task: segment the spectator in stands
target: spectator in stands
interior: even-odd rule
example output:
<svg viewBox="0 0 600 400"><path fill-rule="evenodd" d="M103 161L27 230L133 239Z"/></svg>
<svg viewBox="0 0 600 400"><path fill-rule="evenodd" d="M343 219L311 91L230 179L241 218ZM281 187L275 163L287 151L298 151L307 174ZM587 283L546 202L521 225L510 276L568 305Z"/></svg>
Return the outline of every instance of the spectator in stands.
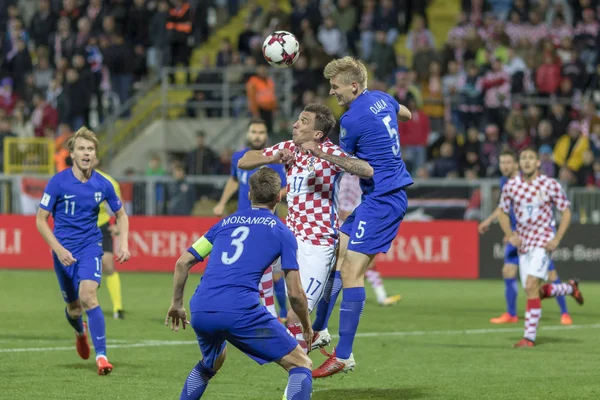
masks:
<svg viewBox="0 0 600 400"><path fill-rule="evenodd" d="M31 116L31 120L34 128L34 135L37 137L42 137L46 136L46 131L49 129L53 134L56 130L58 125L58 113L46 100L45 96L40 92L36 92L33 97L33 106L35 107Z"/></svg>
<svg viewBox="0 0 600 400"><path fill-rule="evenodd" d="M166 171L162 163L162 160L158 154L152 154L149 159L147 167L145 171L145 176L162 176L166 175Z"/></svg>
<svg viewBox="0 0 600 400"><path fill-rule="evenodd" d="M512 108L507 117L504 126L504 130L507 135L514 135L515 131L519 129L524 129L528 128L526 122L525 116L523 112L523 106L519 103L513 103Z"/></svg>
<svg viewBox="0 0 600 400"><path fill-rule="evenodd" d="M71 23L69 19L65 17L62 17L58 20L57 31L50 36L50 43L49 41L51 58L57 66L62 58L63 57L70 59L76 49L76 38L71 29Z"/></svg>
<svg viewBox="0 0 600 400"><path fill-rule="evenodd" d="M409 165L409 169L414 172L426 162L427 146L430 130L430 122L429 118L423 111L418 108L415 100L410 98L406 105L412 113L412 119L403 124L403 130L400 138L403 151L403 158Z"/></svg>
<svg viewBox="0 0 600 400"><path fill-rule="evenodd" d="M545 145L548 146L552 149L558 138L553 135L552 124L547 120L541 120L537 127L537 131L534 137L536 147L540 148Z"/></svg>
<svg viewBox="0 0 600 400"><path fill-rule="evenodd" d="M360 13L360 19L356 35L352 35L350 42L355 42L360 38L361 48L361 57L364 59L369 59L371 52L373 41L373 32L376 15L376 4L374 0L365 0L362 5L362 9Z"/></svg>
<svg viewBox="0 0 600 400"><path fill-rule="evenodd" d="M268 68L263 64L256 67L256 73L250 78L246 84L247 97L249 108L252 116L264 120L267 127L268 132L271 132L273 128L274 113L277 107L277 99L275 89L275 82L268 74Z"/></svg>
<svg viewBox="0 0 600 400"><path fill-rule="evenodd" d="M206 145L205 131L197 131L197 148L186 154L186 173L189 175L209 175L214 173L214 169L218 162L218 158L214 151Z"/></svg>
<svg viewBox="0 0 600 400"><path fill-rule="evenodd" d="M49 60L46 52L42 52L43 54L38 55L38 62L33 72L34 82L36 89L45 91L48 89L50 82L53 78L54 72L50 66Z"/></svg>
<svg viewBox="0 0 600 400"><path fill-rule="evenodd" d="M313 1L305 0L297 0L295 5L289 18L291 32L300 32L302 27L302 20L308 20L313 30L317 30L321 20L321 15L318 7Z"/></svg>
<svg viewBox="0 0 600 400"><path fill-rule="evenodd" d="M458 85L460 97L458 108L460 112L461 120L460 126L466 128L473 126L479 128L482 121L482 113L484 109L482 86L482 81L479 75L478 69L475 63L472 61L467 64L467 73L463 75Z"/></svg>
<svg viewBox="0 0 600 400"><path fill-rule="evenodd" d="M325 52L329 56L333 58L339 58L345 55L347 47L346 37L336 25L334 19L330 17L326 17L323 24L318 31L318 39Z"/></svg>
<svg viewBox="0 0 600 400"><path fill-rule="evenodd" d="M441 67L438 61L432 61L427 68L429 72L426 79L421 86L423 98L427 100L423 107L423 112L428 116L431 123L431 129L435 132L440 132L443 126L443 121L445 113L444 108L444 104L442 96L442 84Z"/></svg>
<svg viewBox="0 0 600 400"><path fill-rule="evenodd" d="M375 37L375 42L372 49L371 55L368 61L372 70L374 71L374 77L381 82L388 82L393 72L396 68L396 56L394 47L387 42L386 36L386 32L382 30L377 30Z"/></svg>
<svg viewBox="0 0 600 400"><path fill-rule="evenodd" d="M582 20L575 26L575 44L581 48L581 60L585 63L587 72L593 73L596 59L596 42L600 29L600 24L596 19L596 14L593 8L585 8L582 13Z"/></svg>
<svg viewBox="0 0 600 400"><path fill-rule="evenodd" d="M19 100L17 93L13 89L13 79L6 77L8 78L3 78L0 82L1 85L0 90L0 108L4 111L6 115L11 115L16 105Z"/></svg>
<svg viewBox="0 0 600 400"><path fill-rule="evenodd" d="M507 109L510 105L510 81L508 75L504 70L500 60L496 58L492 58L491 63L491 69L483 76L481 85L484 91L484 104L486 108L486 119L488 123L491 123L499 127L503 127L507 113Z"/></svg>
<svg viewBox="0 0 600 400"><path fill-rule="evenodd" d="M556 170L555 165L553 160L552 149L551 145L541 145L538 150L540 157L540 172L545 175L552 178L556 177Z"/></svg>
<svg viewBox="0 0 600 400"><path fill-rule="evenodd" d="M168 35L170 39L170 66L175 67L180 64L188 66L191 54L190 42L192 30L192 18L190 5L188 1L184 0L175 0L174 5L169 12L169 18L166 27ZM175 75L171 73L170 78L171 82L174 83ZM190 81L189 74L186 73L186 81L189 85Z"/></svg>
<svg viewBox="0 0 600 400"><path fill-rule="evenodd" d="M589 188L593 188L597 189L600 188L600 160L596 159L593 164L593 175L589 176L588 181L586 186Z"/></svg>
<svg viewBox="0 0 600 400"><path fill-rule="evenodd" d="M167 215L177 215L184 216L189 215L193 212L194 203L196 199L196 195L194 186L186 181L185 169L180 163L176 163L173 167L172 172L172 176L174 180L168 187L168 194Z"/></svg>
<svg viewBox="0 0 600 400"><path fill-rule="evenodd" d="M433 164L432 177L439 178L459 177L459 165L458 163L452 147L449 143L443 143L440 148L440 157L433 160Z"/></svg>
<svg viewBox="0 0 600 400"><path fill-rule="evenodd" d="M354 33L356 28L356 24L358 20L358 14L357 7L353 5L351 0L339 0L336 7L331 16L339 30L341 31L345 38L350 52L355 55L358 53L354 42L356 41Z"/></svg>
<svg viewBox="0 0 600 400"><path fill-rule="evenodd" d="M147 65L149 69L155 73L159 72L165 63L165 58L168 54L169 48L169 43L166 26L169 18L169 4L167 0L162 0L158 2L157 11L154 12L150 20L150 26L148 32L149 45L150 47L147 52Z"/></svg>
<svg viewBox="0 0 600 400"><path fill-rule="evenodd" d="M81 80L77 71L75 68L68 68L66 76L66 83L64 86L64 90L68 107L68 121L72 130L76 131L81 127L85 125L86 118L86 114L89 110L90 96L86 82Z"/></svg>
<svg viewBox="0 0 600 400"><path fill-rule="evenodd" d="M426 27L424 18L421 16L416 16L413 20L413 28L409 32L406 43L406 46L409 51L416 53L430 49L435 48L435 43L434 38L432 34Z"/></svg>
<svg viewBox="0 0 600 400"><path fill-rule="evenodd" d="M444 106L451 122L455 125L460 126L460 116L458 108L458 100L459 86L461 78L461 73L458 62L455 60L450 60L447 64L447 72L442 79L442 94L444 101Z"/></svg>
<svg viewBox="0 0 600 400"><path fill-rule="evenodd" d="M556 102L551 105L550 110L550 114L548 119L552 127L552 132L556 139L565 132L567 131L568 126L571 121L569 117L566 112L565 106L558 102Z"/></svg>
<svg viewBox="0 0 600 400"><path fill-rule="evenodd" d="M451 123L446 123L444 128L443 135L441 135L429 146L428 153L428 159L430 160L438 158L440 155L440 148L443 143L448 143L452 146L453 150L453 154L457 155L462 153L463 137L458 135L456 126ZM477 129L474 130L477 132Z"/></svg>
<svg viewBox="0 0 600 400"><path fill-rule="evenodd" d="M482 145L481 156L482 163L488 177L496 176L498 173L499 161L499 157L502 150L502 144L500 140L500 132L499 127L493 124L490 124L485 127L485 135L486 137Z"/></svg>
<svg viewBox="0 0 600 400"><path fill-rule="evenodd" d="M532 138L529 134L525 127L521 127L514 130L513 134L509 135L508 144L514 151L518 153L525 148L532 146L533 142Z"/></svg>
<svg viewBox="0 0 600 400"><path fill-rule="evenodd" d="M41 0L37 2L37 9L30 22L29 28L29 32L31 39L36 46L48 46L50 35L56 30L57 16L52 12L49 0Z"/></svg>
<svg viewBox="0 0 600 400"><path fill-rule="evenodd" d="M251 54L250 40L254 37L258 35L252 28L251 20L247 19L244 23L244 29L238 37L238 50L242 55L246 56ZM293 29L294 32L299 32L299 28L298 30Z"/></svg>
<svg viewBox="0 0 600 400"><path fill-rule="evenodd" d="M589 149L584 152L583 157L583 162L582 166L576 175L577 182L576 183L577 186L586 186L592 182L593 182L594 172L593 164L595 160L594 153Z"/></svg>
<svg viewBox="0 0 600 400"><path fill-rule="evenodd" d="M266 30L271 31L282 30L288 30L288 16L282 9L279 4L278 0L270 0L268 8L266 13L263 13L260 24L260 31Z"/></svg>
<svg viewBox="0 0 600 400"><path fill-rule="evenodd" d="M590 148L589 142L588 138L582 135L581 128L581 124L577 121L572 121L569 125L567 133L561 136L555 145L553 153L554 161L559 169L559 177L562 181L574 184L576 181L576 173L581 169L585 152Z"/></svg>

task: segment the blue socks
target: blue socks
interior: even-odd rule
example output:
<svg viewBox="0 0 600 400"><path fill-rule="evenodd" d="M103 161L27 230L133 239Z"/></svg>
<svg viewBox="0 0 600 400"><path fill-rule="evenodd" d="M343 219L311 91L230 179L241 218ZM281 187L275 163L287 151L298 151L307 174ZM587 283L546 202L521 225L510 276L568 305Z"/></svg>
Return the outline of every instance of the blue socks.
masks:
<svg viewBox="0 0 600 400"><path fill-rule="evenodd" d="M86 311L88 318L89 331L91 336L95 351L97 356L106 355L106 341L105 322L103 313L101 308L102 307L98 306L94 308Z"/></svg>
<svg viewBox="0 0 600 400"><path fill-rule="evenodd" d="M302 367L297 367L289 370L289 375L286 400L310 400L312 392L312 373L310 369Z"/></svg>
<svg viewBox="0 0 600 400"><path fill-rule="evenodd" d="M82 318L80 315L78 319L72 319L70 315L68 314L67 309L66 307L65 309L65 314L66 318L69 323L75 330L78 334L83 334L84 330Z"/></svg>
<svg viewBox="0 0 600 400"><path fill-rule="evenodd" d="M315 332L326 329L328 326L329 319L337 301L337 299L342 287L342 283L340 271L332 271L325 288L323 297L322 298L317 305L316 317L312 327Z"/></svg>
<svg viewBox="0 0 600 400"><path fill-rule="evenodd" d="M279 317L283 319L287 317L287 303L286 296L285 279L281 278L274 281L274 290L277 301L279 305Z"/></svg>
<svg viewBox="0 0 600 400"><path fill-rule="evenodd" d="M567 313L568 313L568 311L566 303L565 296L561 295L562 296L556 296L556 301L559 306L561 315ZM556 284L561 283L561 282L560 278L558 278L552 283Z"/></svg>
<svg viewBox="0 0 600 400"><path fill-rule="evenodd" d="M362 312L364 308L366 296L364 287L355 287L353 288L347 288L343 289L343 297L340 309L340 324L339 331L340 337L338 345L336 348L336 357L343 359L348 359L352 352L352 346Z"/></svg>
<svg viewBox="0 0 600 400"><path fill-rule="evenodd" d="M214 370L207 368L201 360L192 370L188 376L180 396L180 400L197 400L201 398L210 380L216 373Z"/></svg>
<svg viewBox="0 0 600 400"><path fill-rule="evenodd" d="M507 312L512 316L517 316L516 304L518 291L517 280L516 278L504 278L505 286L505 296L507 308Z"/></svg>

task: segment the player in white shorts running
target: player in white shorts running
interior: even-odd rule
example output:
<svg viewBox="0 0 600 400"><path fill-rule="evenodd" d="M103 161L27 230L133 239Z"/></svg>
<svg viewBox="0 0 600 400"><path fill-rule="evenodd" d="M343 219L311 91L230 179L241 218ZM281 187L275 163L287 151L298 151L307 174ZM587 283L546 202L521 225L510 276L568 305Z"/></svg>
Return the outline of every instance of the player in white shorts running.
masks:
<svg viewBox="0 0 600 400"><path fill-rule="evenodd" d="M282 142L261 151L248 151L237 164L240 169L252 169L269 164L279 163L286 164L288 213L286 223L298 241L298 260L303 288L307 294L309 313L313 310L323 294L330 273L335 264L338 234L337 197L337 186L342 172L346 171L359 176L365 176L373 169L364 161L349 157L343 168L312 155L303 149L302 144L309 142L316 142L322 151L337 156L346 157L345 153L327 138L330 131L335 127L336 121L331 110L325 105L312 103L306 106L293 126L293 140ZM305 351L308 351L298 317L291 311L288 315L287 327Z"/></svg>
<svg viewBox="0 0 600 400"><path fill-rule="evenodd" d="M539 174L540 161L537 151L532 148L524 148L519 155L519 164L522 174L512 178L504 185L499 206L503 211L497 218L508 241L519 250L519 270L521 281L527 296L524 337L512 347L533 347L536 339L537 329L541 316L540 292L546 297L553 297L559 295L572 295L579 304L583 304L583 297L575 280L571 280L567 283L552 283L542 286L542 280L547 280L552 253L558 246L571 222L570 204L560 184L555 179ZM556 233L553 211L553 205L563 214ZM516 231L512 231L509 215L512 206L517 222Z"/></svg>

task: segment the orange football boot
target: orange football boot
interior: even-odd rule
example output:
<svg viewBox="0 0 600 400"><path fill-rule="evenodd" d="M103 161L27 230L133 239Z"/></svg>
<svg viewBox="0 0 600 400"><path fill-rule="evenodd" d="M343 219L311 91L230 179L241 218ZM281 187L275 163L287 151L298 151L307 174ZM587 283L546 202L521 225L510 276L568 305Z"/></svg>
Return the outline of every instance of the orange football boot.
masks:
<svg viewBox="0 0 600 400"><path fill-rule="evenodd" d="M513 348L517 348L534 347L535 345L536 344L532 341L528 339L524 338L523 337L520 341L512 346Z"/></svg>
<svg viewBox="0 0 600 400"><path fill-rule="evenodd" d="M97 373L98 371L98 375L107 375L112 371L113 367L113 365L109 363L109 362L105 356L101 356L96 359L96 363L98 368Z"/></svg>
<svg viewBox="0 0 600 400"><path fill-rule="evenodd" d="M564 325L572 325L573 323L571 316L570 317L569 313L565 313L561 315L561 324Z"/></svg>
<svg viewBox="0 0 600 400"><path fill-rule="evenodd" d="M519 319L518 316L514 316L510 315L507 311L500 316L495 318L490 318L490 322L494 324L508 324L517 323Z"/></svg>

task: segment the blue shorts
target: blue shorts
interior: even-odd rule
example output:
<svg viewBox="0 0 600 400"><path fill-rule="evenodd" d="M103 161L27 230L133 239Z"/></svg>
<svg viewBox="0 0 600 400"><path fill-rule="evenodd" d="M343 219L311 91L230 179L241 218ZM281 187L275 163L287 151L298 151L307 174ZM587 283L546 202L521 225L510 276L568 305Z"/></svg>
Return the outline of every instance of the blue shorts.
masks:
<svg viewBox="0 0 600 400"><path fill-rule="evenodd" d="M512 264L518 266L519 264L519 258L518 249L513 245L509 243L508 242L505 246L504 264ZM548 269L548 271L555 270L555 268L553 260L551 260Z"/></svg>
<svg viewBox="0 0 600 400"><path fill-rule="evenodd" d="M279 360L295 349L298 344L285 327L262 306L258 304L256 308L244 314L238 313L198 311L194 312L191 306L192 314L190 323L196 334L203 357L203 361L206 367L213 369L215 361L225 348L225 341L227 341L261 365L267 363Z"/></svg>
<svg viewBox="0 0 600 400"><path fill-rule="evenodd" d="M384 253L388 251L393 240L397 237L399 226L406 213L408 204L406 190L400 189L381 196L373 197L371 195L363 197L363 201L359 205L348 217L339 230L349 236L348 250L366 254L371 254Z"/></svg>
<svg viewBox="0 0 600 400"><path fill-rule="evenodd" d="M78 261L67 267L63 266L53 251L54 268L63 297L66 303L71 303L79 298L78 293L80 280L89 280L96 281L100 286L102 273L102 259L103 253L102 249L99 245L97 249L92 249L88 248L86 252L78 253L72 253L74 258Z"/></svg>

